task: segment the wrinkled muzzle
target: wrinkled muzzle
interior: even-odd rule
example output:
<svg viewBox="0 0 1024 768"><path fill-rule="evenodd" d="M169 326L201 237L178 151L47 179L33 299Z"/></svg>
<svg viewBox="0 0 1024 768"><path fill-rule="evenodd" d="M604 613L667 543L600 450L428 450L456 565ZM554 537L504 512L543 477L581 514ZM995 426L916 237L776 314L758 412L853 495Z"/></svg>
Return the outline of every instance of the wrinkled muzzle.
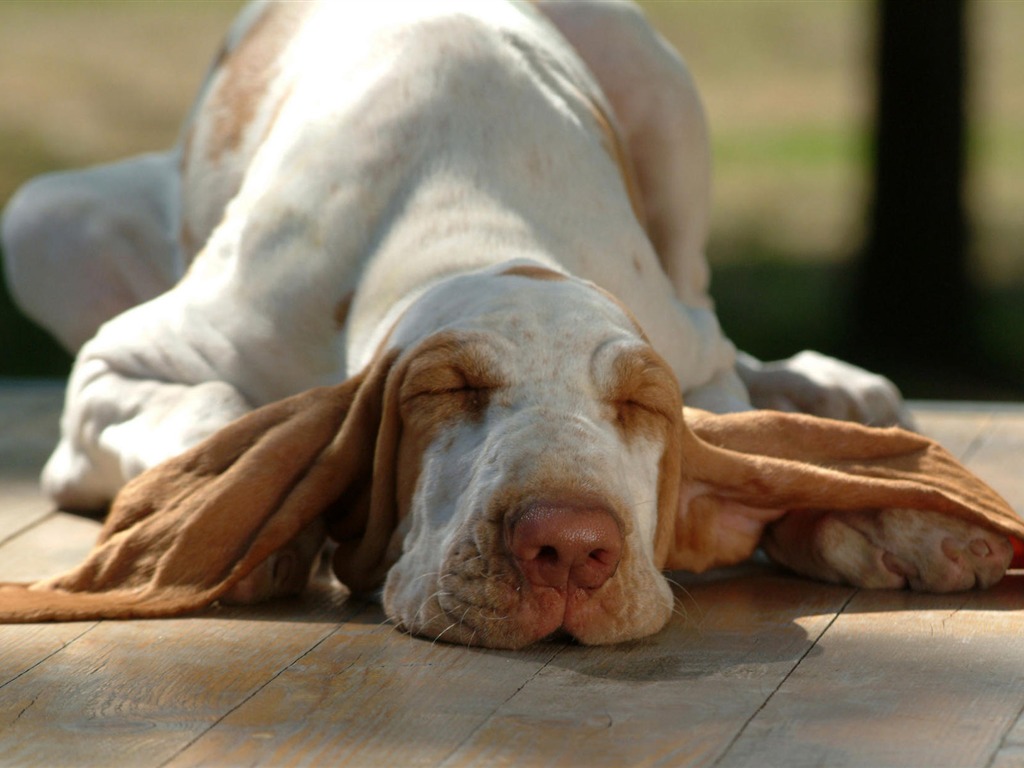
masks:
<svg viewBox="0 0 1024 768"><path fill-rule="evenodd" d="M671 593L654 565L653 550L661 446L652 440L625 444L612 424L533 408L493 430L473 458L453 456L441 446L429 452L424 467L436 468L437 476L421 475L403 555L390 571L384 594L385 610L403 629L429 638L491 647L516 648L555 634L569 635L586 644L610 643L650 634L662 628L671 613ZM463 467L462 490L443 513L446 491L456 481L445 468ZM450 435L443 444L460 445Z"/></svg>

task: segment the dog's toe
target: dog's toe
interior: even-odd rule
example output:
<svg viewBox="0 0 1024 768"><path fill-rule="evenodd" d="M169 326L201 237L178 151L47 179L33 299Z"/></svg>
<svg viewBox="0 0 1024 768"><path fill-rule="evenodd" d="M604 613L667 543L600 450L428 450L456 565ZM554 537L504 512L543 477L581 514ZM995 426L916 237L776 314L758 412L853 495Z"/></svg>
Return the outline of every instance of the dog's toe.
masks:
<svg viewBox="0 0 1024 768"><path fill-rule="evenodd" d="M988 587L999 581L1005 573L1013 556L1012 546L1006 537L947 515L916 510L895 509L858 513L829 515L821 522L815 544L820 557L833 569L842 581L866 588L909 588L918 591L941 593Z"/></svg>
<svg viewBox="0 0 1024 768"><path fill-rule="evenodd" d="M326 533L323 523L318 520L281 549L273 553L237 583L220 599L226 604L254 604L274 598L299 594L306 586L324 541Z"/></svg>
<svg viewBox="0 0 1024 768"><path fill-rule="evenodd" d="M942 538L939 548L943 557L938 563L930 583L923 584L922 589L938 592L963 590L974 587L987 588L1000 580L1008 567L1013 555L1012 545L1005 537L976 528L971 527L959 533L964 535L949 535Z"/></svg>

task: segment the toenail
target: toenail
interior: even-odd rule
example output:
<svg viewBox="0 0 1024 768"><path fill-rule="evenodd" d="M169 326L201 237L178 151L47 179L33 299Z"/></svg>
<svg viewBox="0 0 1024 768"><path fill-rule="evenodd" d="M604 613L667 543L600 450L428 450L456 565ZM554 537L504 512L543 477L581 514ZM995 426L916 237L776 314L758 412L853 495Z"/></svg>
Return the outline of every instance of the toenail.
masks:
<svg viewBox="0 0 1024 768"><path fill-rule="evenodd" d="M991 547L985 540L977 539L970 542L970 551L974 554L980 557L989 557L992 553Z"/></svg>

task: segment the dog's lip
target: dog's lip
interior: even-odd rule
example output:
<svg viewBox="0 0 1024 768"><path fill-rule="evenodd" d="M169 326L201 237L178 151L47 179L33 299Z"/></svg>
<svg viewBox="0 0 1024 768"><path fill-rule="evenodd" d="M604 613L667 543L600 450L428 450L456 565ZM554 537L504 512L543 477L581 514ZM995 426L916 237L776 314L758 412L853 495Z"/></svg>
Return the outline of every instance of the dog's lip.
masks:
<svg viewBox="0 0 1024 768"><path fill-rule="evenodd" d="M417 617L406 618L402 623L410 633L431 640L500 649L519 649L549 639L582 643L581 638L602 621L607 605L602 605L602 593L619 579L621 566L605 584L595 589L536 586L529 583L517 567L508 546L505 520L534 504L588 507L599 505L608 509L609 494L581 490L567 492L524 493L511 500L506 495L500 509L488 504L487 513L480 516L492 538L486 543L474 540L478 552L491 549L489 557L498 558L505 567L488 568L486 576L477 576L474 581L484 578L488 583L487 592L479 594L468 593L457 581L447 581L447 577L457 576L458 568L446 568L444 564L432 588L422 587L427 592L434 592L426 599L433 605L429 611L419 610ZM617 514L622 506L612 503L613 515L623 532L624 546L628 549L630 544L627 532L631 526ZM623 552L623 561L632 560Z"/></svg>
<svg viewBox="0 0 1024 768"><path fill-rule="evenodd" d="M565 637L572 635L565 628L569 599L562 590L552 589L535 590L518 583L510 583L507 588L513 594L505 611L496 604L482 604L448 592L447 600L438 595L433 600L437 610L431 620L416 628L415 622L403 622L412 632L431 639L484 647L506 649L519 649L560 633ZM546 602L555 599L557 605L537 610L537 597Z"/></svg>

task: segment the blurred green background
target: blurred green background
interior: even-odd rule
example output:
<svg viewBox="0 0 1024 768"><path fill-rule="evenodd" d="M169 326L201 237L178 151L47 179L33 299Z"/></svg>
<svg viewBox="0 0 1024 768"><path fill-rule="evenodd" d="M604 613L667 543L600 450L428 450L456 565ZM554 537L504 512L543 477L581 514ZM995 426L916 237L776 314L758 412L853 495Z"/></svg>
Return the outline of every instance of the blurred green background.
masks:
<svg viewBox="0 0 1024 768"><path fill-rule="evenodd" d="M650 1L642 3L651 19L686 58L704 97L713 139L715 200L709 255L713 265L713 291L725 329L740 347L766 359L785 357L807 346L847 357L851 269L867 235L874 100L875 4L866 0L806 2L774 0ZM113 2L87 0L35 2L6 0L0 8L0 203L34 174L106 161L170 145L221 35L241 3L232 0ZM967 4L968 58L968 169L965 196L970 220L970 270L979 298L974 313L981 365L936 361L934 366L885 370L913 397L1024 399L1024 44L1024 2L973 0ZM64 375L69 362L42 333L18 316L5 294L0 297L0 376Z"/></svg>

